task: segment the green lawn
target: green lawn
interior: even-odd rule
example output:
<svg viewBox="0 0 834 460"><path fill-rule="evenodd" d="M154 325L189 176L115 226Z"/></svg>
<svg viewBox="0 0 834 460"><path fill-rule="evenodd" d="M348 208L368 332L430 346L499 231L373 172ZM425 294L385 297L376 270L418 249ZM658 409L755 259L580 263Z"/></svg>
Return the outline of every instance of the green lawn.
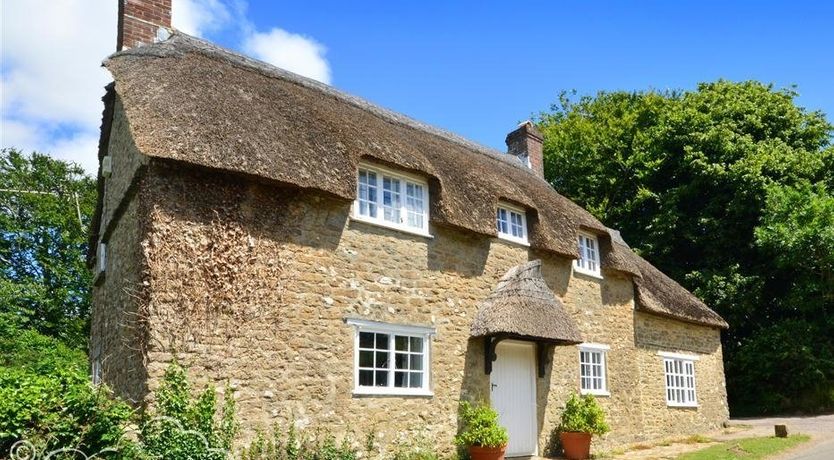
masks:
<svg viewBox="0 0 834 460"><path fill-rule="evenodd" d="M753 460L762 459L809 440L807 435L794 435L787 438L765 437L747 438L724 442L698 451L687 453L677 457L677 460Z"/></svg>

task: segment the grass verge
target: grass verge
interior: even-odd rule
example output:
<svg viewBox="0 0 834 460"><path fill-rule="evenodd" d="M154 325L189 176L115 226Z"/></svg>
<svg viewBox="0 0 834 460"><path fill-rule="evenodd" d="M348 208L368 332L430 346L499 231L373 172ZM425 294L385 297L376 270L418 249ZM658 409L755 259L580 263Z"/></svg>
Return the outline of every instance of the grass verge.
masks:
<svg viewBox="0 0 834 460"><path fill-rule="evenodd" d="M690 452L677 457L677 460L754 460L763 459L811 439L805 435L794 435L787 438L766 437L746 438L723 442L698 451Z"/></svg>

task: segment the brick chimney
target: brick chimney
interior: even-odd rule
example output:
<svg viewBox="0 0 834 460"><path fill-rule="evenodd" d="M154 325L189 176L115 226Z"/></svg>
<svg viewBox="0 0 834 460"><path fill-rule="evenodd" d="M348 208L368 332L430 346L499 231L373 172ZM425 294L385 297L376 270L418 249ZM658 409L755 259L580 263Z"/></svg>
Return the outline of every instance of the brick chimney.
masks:
<svg viewBox="0 0 834 460"><path fill-rule="evenodd" d="M519 125L517 129L508 134L505 141L508 148L508 154L512 155L519 159L522 163L533 170L538 176L543 178L543 136L532 121L528 120Z"/></svg>
<svg viewBox="0 0 834 460"><path fill-rule="evenodd" d="M172 0L118 0L118 8L117 51L152 43L166 38L170 34L171 22Z"/></svg>

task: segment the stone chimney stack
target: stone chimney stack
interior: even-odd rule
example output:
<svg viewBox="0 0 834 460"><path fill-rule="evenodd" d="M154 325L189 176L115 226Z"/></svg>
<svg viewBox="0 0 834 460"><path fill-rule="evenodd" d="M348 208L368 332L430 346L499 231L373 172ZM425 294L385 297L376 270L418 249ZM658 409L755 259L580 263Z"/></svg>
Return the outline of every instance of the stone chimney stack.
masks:
<svg viewBox="0 0 834 460"><path fill-rule="evenodd" d="M519 125L517 129L508 134L505 141L508 148L508 154L515 156L521 163L530 168L540 177L544 178L543 169L543 136L532 121L528 120Z"/></svg>
<svg viewBox="0 0 834 460"><path fill-rule="evenodd" d="M118 8L117 51L152 43L165 39L170 35L171 23L172 0L118 0Z"/></svg>

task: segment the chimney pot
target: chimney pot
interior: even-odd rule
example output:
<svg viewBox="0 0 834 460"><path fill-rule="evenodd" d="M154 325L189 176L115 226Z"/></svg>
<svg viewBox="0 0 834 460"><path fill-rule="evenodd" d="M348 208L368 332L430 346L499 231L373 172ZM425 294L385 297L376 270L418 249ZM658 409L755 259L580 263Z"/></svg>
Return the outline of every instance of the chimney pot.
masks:
<svg viewBox="0 0 834 460"><path fill-rule="evenodd" d="M508 148L508 154L515 156L523 164L531 169L540 177L544 178L543 169L543 137L541 133L532 121L528 120L519 125L517 129L508 134L505 141Z"/></svg>
<svg viewBox="0 0 834 460"><path fill-rule="evenodd" d="M171 22L172 0L118 0L118 16L117 51L152 43L167 38L170 34Z"/></svg>

